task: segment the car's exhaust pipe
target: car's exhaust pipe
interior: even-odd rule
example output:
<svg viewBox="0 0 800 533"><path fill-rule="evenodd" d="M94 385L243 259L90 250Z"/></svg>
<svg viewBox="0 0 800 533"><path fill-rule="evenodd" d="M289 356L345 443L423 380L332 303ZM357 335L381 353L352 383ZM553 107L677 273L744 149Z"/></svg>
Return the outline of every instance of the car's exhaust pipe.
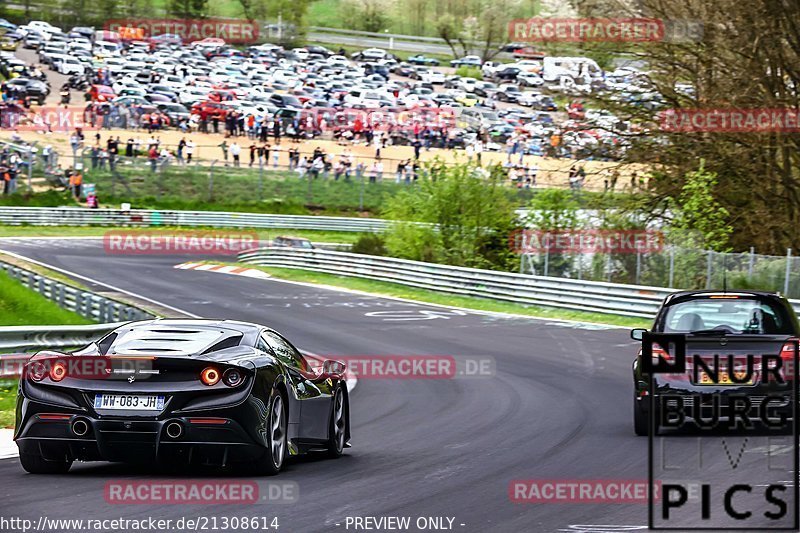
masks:
<svg viewBox="0 0 800 533"><path fill-rule="evenodd" d="M71 424L71 429L74 435L81 437L85 436L89 431L89 424L83 419L77 419Z"/></svg>
<svg viewBox="0 0 800 533"><path fill-rule="evenodd" d="M182 436L184 431L183 424L177 421L172 421L167 423L165 430L167 436L172 439L178 439Z"/></svg>

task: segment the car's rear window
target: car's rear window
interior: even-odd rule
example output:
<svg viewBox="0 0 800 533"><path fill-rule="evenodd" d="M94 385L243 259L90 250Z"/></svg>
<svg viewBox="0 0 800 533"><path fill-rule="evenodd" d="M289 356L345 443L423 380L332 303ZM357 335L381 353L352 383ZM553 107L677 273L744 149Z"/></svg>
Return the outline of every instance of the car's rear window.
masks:
<svg viewBox="0 0 800 533"><path fill-rule="evenodd" d="M663 331L681 333L718 329L735 334L794 334L793 327L790 317L783 307L766 299L748 298L709 298L691 299L668 306L662 320Z"/></svg>
<svg viewBox="0 0 800 533"><path fill-rule="evenodd" d="M176 355L192 355L204 352L223 341L227 341L224 347L234 346L238 344L242 337L240 333L219 329L183 327L159 325L158 326L140 327L119 331L106 349L104 353L108 355L117 355L165 353Z"/></svg>

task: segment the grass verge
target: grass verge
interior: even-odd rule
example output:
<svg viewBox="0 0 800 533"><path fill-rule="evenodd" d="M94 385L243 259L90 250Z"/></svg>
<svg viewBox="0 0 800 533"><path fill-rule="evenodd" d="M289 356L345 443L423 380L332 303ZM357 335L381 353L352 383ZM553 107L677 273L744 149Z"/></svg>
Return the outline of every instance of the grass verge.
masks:
<svg viewBox="0 0 800 533"><path fill-rule="evenodd" d="M62 309L52 302L35 292L25 287L21 283L4 273L0 273L0 324L7 326L23 325L74 324L91 324L92 322L75 313ZM9 427L13 425L17 382L13 380L0 380L0 427Z"/></svg>
<svg viewBox="0 0 800 533"><path fill-rule="evenodd" d="M279 279L321 284L367 292L379 296L397 297L421 302L476 310L506 313L558 320L568 320L613 325L624 327L650 327L649 321L645 319L598 313L534 306L530 306L475 297L445 294L388 282L349 277L296 269L265 267L239 262L238 266L245 266L261 270Z"/></svg>
<svg viewBox="0 0 800 533"><path fill-rule="evenodd" d="M14 426L15 418L15 412L17 389L18 381L10 379L0 379L0 428L9 428Z"/></svg>

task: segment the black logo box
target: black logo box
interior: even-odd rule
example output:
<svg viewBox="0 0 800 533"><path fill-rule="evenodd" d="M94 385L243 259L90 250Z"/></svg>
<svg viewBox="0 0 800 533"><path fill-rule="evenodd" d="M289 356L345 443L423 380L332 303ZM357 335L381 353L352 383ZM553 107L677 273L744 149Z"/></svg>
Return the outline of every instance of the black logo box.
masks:
<svg viewBox="0 0 800 533"><path fill-rule="evenodd" d="M706 527L700 526L694 527L683 525L679 527L655 527L655 508L654 452L654 432L656 411L654 407L654 374L681 374L686 373L687 334L654 333L648 331L643 334L641 362L643 371L648 378L649 426L648 439L648 529L658 531L800 531L800 433L798 423L798 404L800 385L798 377L800 358L800 340L781 341L781 345L791 341L794 345L792 387L792 401L793 485L793 525L776 527ZM653 364L653 344L657 344L670 355L670 361L660 360ZM727 351L731 350L730 345L736 346L737 339L727 337L721 346Z"/></svg>

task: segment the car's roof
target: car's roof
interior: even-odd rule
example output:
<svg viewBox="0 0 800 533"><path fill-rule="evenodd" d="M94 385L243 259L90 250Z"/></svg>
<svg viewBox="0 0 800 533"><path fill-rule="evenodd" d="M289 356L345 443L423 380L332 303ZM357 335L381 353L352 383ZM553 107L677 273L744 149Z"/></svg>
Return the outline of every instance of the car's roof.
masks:
<svg viewBox="0 0 800 533"><path fill-rule="evenodd" d="M698 298L722 297L735 298L759 298L782 299L781 295L775 292L751 290L741 290L723 291L710 289L712 290L701 290L681 291L670 294L665 300L664 304L668 305L682 301Z"/></svg>
<svg viewBox="0 0 800 533"><path fill-rule="evenodd" d="M151 329L154 327L171 327L183 329L199 328L208 329L216 329L220 328L233 330L243 333L252 333L265 327L254 323L233 320L215 319L192 319L170 318L158 318L151 320L132 322L125 325L124 328L134 328Z"/></svg>

